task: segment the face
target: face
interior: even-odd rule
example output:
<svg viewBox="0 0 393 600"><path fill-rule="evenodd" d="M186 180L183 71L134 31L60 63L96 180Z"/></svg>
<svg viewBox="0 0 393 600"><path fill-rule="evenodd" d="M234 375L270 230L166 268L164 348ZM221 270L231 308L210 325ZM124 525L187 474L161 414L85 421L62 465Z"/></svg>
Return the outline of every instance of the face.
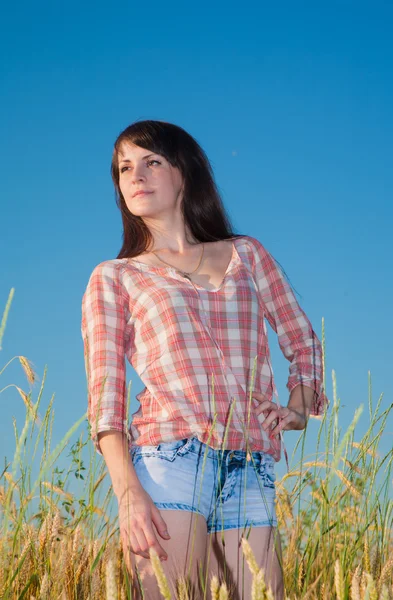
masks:
<svg viewBox="0 0 393 600"><path fill-rule="evenodd" d="M143 217L152 217L170 215L174 210L179 209L182 191L182 178L180 170L174 167L161 155L132 144L124 143L118 155L119 171L119 187L129 210L132 214ZM150 193L133 195L140 190L145 190Z"/></svg>

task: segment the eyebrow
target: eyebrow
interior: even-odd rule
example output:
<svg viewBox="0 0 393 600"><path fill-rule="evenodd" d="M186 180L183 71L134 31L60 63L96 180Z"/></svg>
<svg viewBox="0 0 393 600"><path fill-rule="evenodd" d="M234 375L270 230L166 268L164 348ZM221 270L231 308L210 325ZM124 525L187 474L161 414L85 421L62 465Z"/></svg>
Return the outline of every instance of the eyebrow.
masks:
<svg viewBox="0 0 393 600"><path fill-rule="evenodd" d="M128 163L132 162L132 161L128 159L124 159L119 162L119 166L122 163ZM152 153L148 155L146 155L141 159L143 160L150 157L151 156L152 156L156 153Z"/></svg>

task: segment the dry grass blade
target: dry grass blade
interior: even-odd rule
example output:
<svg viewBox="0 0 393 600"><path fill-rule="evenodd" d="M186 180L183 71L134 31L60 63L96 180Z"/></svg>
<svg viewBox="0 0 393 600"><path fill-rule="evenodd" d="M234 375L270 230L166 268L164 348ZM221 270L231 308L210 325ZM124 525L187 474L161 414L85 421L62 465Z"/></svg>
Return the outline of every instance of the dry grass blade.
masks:
<svg viewBox="0 0 393 600"><path fill-rule="evenodd" d="M48 505L51 511L52 512L54 512L56 510L57 506L48 496L44 495L41 496L41 497L43 501L45 501Z"/></svg>
<svg viewBox="0 0 393 600"><path fill-rule="evenodd" d="M356 471L359 475L362 475L362 470L353 463L346 458L345 457L341 457L341 459L345 464L349 466L350 470Z"/></svg>
<svg viewBox="0 0 393 600"><path fill-rule="evenodd" d="M362 495L343 473L343 472L338 469L335 469L335 472L337 475L345 485L353 496L358 499L359 499L363 496Z"/></svg>
<svg viewBox="0 0 393 600"><path fill-rule="evenodd" d="M95 492L100 484L106 476L106 472L104 472L97 480L94 485L93 488L93 492Z"/></svg>
<svg viewBox="0 0 393 600"><path fill-rule="evenodd" d="M19 489L17 484L14 480L12 474L7 471L6 471L3 476L12 486L18 490Z"/></svg>
<svg viewBox="0 0 393 600"><path fill-rule="evenodd" d="M15 385L15 386L19 393L27 409L31 414L37 424L39 425L41 424L41 420L40 418L35 416L35 408L28 394L22 389L19 386Z"/></svg>
<svg viewBox="0 0 393 600"><path fill-rule="evenodd" d="M328 463L321 461L316 460L314 461L308 462L304 462L303 465L308 467L319 466L325 468L330 468L331 464L330 466Z"/></svg>
<svg viewBox="0 0 393 600"><path fill-rule="evenodd" d="M315 589L317 585L323 574L323 572L320 572L314 581L308 588L306 593L302 596L302 600L312 600L315 596Z"/></svg>
<svg viewBox="0 0 393 600"><path fill-rule="evenodd" d="M44 481L40 484L47 488L56 493L63 496L72 503L74 500L74 496L71 494L56 486L49 482Z"/></svg>
<svg viewBox="0 0 393 600"><path fill-rule="evenodd" d="M30 384L34 384L37 378L37 376L33 369L31 365L32 364L27 358L23 356L18 357L23 369Z"/></svg>
<svg viewBox="0 0 393 600"><path fill-rule="evenodd" d="M378 453L370 449L371 448L365 449L362 443L352 442L352 446L356 448L358 448L364 451L368 454L374 458L378 458Z"/></svg>

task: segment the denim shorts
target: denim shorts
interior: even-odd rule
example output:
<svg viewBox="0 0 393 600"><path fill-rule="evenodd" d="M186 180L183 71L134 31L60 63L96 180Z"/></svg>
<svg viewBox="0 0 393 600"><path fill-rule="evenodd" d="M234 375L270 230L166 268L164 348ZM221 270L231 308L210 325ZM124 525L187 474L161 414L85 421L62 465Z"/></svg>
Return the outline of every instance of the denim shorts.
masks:
<svg viewBox="0 0 393 600"><path fill-rule="evenodd" d="M170 509L195 512L205 516L208 533L231 529L261 526L277 526L275 507L276 492L275 487L276 476L274 470L275 461L271 454L259 451L251 453L250 460L246 460L246 450L216 450L202 442L196 437L191 437L156 445L132 446L131 451L131 458L140 483L160 510Z"/></svg>

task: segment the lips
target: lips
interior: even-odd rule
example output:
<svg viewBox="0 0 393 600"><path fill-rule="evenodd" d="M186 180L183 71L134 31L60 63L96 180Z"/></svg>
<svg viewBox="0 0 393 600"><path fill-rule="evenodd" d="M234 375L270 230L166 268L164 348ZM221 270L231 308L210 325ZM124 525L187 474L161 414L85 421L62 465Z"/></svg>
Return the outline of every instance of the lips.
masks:
<svg viewBox="0 0 393 600"><path fill-rule="evenodd" d="M141 195L149 194L153 192L141 190L139 191L138 191L132 196L135 197Z"/></svg>

